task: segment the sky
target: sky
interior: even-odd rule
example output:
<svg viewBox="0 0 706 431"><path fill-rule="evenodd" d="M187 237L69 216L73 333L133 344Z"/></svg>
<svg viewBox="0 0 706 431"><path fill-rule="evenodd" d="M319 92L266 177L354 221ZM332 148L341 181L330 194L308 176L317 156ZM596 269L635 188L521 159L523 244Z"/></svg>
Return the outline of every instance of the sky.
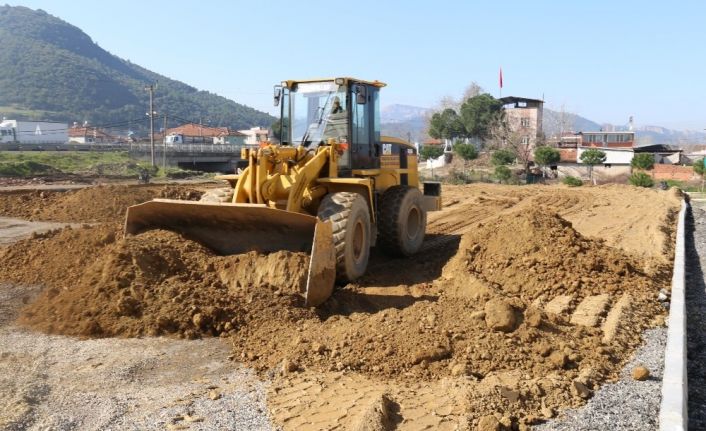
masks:
<svg viewBox="0 0 706 431"><path fill-rule="evenodd" d="M704 130L706 115L699 98L706 93L706 1L511 1L398 1L394 0L318 1L240 1L28 0L9 4L41 9L80 28L105 50L158 73L273 114L272 86L286 79L347 76L388 83L381 95L382 105L399 104L433 108L443 96L459 97L472 81L497 98L500 94L498 82L499 68L503 70L502 95L544 99L548 108L573 112L597 122L624 125L632 115L637 125L657 125L678 129Z"/></svg>

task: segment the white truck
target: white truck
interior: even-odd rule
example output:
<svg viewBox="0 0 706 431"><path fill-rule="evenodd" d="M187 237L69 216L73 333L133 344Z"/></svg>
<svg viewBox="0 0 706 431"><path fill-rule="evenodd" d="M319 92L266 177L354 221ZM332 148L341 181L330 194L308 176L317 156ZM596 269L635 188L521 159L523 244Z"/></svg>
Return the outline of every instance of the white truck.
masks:
<svg viewBox="0 0 706 431"><path fill-rule="evenodd" d="M64 144L68 142L68 127L66 123L42 121L24 121L3 119L0 123L0 143L40 144Z"/></svg>

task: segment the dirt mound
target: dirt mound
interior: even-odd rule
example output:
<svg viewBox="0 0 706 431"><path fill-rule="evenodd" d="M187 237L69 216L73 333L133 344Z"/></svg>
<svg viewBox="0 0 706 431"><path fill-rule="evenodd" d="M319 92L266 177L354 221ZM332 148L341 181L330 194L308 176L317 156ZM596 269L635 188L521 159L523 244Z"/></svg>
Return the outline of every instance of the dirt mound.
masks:
<svg viewBox="0 0 706 431"><path fill-rule="evenodd" d="M192 188L181 186L166 186L160 190L156 197L161 198L183 200L187 200L198 201L203 193L203 192Z"/></svg>
<svg viewBox="0 0 706 431"><path fill-rule="evenodd" d="M536 300L548 301L559 295L578 294L582 297L601 293L618 294L624 292L646 290L655 274L644 274L639 264L620 250L605 246L602 241L587 239L574 230L571 223L556 214L546 212L542 209L533 209L525 211L519 211L478 226L476 230L463 236L458 253L443 270L443 277L452 282L452 292L461 296L486 299L496 295L517 297L529 303Z"/></svg>
<svg viewBox="0 0 706 431"><path fill-rule="evenodd" d="M47 285L47 289L22 314L21 323L48 332L87 336L132 336L162 334L189 337L208 335L229 337L235 357L268 375L278 374L283 381L308 372L362 376L394 387L429 386L446 381L461 381L472 386L463 404L470 423L476 425L479 418L499 413L504 426L532 423L562 408L582 404L603 381L612 378L640 340L640 334L666 312L656 299L659 290L670 286L663 267L651 266L649 271L631 255L598 239L581 236L564 217L526 203L524 197L487 196L463 210L464 220L442 214L432 222L436 233L450 235L464 228L458 251L448 263L438 256L453 255L454 242L438 242L432 250L410 259L389 259L376 262L361 283L385 281L368 287L350 284L337 292L320 310L299 308L308 259L305 255L282 252L265 256L254 253L219 257L206 248L170 232L154 231L123 239L119 223L58 231L23 241L0 251L0 279ZM566 212L592 206L587 195L574 201L570 196L556 204ZM110 208L128 204L130 196L124 196L111 207L109 198ZM500 217L492 218L486 207L497 209ZM100 216L110 219L110 210Z"/></svg>
<svg viewBox="0 0 706 431"><path fill-rule="evenodd" d="M51 206L58 202L63 194L62 192L42 191L28 191L4 193L0 193L0 216L18 218L30 220L41 211L43 207Z"/></svg>
<svg viewBox="0 0 706 431"><path fill-rule="evenodd" d="M221 335L237 330L251 320L251 315L262 313L262 308L287 309L300 305L308 264L308 256L284 251L262 256L254 252L232 256L217 256L203 246L167 231L151 231L136 237L123 238L117 226L104 225L62 230L26 240L0 251L0 279L48 286L38 298L24 309L20 320L22 324L50 333L97 337L171 334L192 338L203 335Z"/></svg>
<svg viewBox="0 0 706 431"><path fill-rule="evenodd" d="M432 382L445 377L469 379L478 383L467 395L471 423L483 415L512 412L507 424L532 423L559 408L581 405L602 382L615 377L620 365L640 341L640 333L665 311L655 299L660 288L668 286L668 280L638 271L632 257L599 241L584 238L559 216L534 210L516 213L512 218L488 222L463 238L457 255L443 270L444 277L434 283L414 286L395 300L381 293L379 300L352 286L337 292L319 313L322 319L280 320L276 326L264 319L233 335L235 352L261 370L273 369L285 375L299 369L362 373L376 379ZM568 298L563 307L548 307L555 298ZM633 313L626 311L624 298L630 298ZM619 331L609 322L621 321Z"/></svg>
<svg viewBox="0 0 706 431"><path fill-rule="evenodd" d="M195 189L179 186L131 186L107 185L86 188L75 191L62 192L34 191L29 192L0 194L0 216L22 218L39 221L78 222L92 223L101 222L116 222L124 220L127 207L157 198L162 198L188 200L198 200L203 193Z"/></svg>

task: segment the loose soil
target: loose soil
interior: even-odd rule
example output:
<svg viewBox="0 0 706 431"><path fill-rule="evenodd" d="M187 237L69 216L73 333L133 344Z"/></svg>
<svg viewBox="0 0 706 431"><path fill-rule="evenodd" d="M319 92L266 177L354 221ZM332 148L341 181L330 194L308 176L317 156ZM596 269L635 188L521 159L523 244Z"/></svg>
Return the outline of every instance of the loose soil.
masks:
<svg viewBox="0 0 706 431"><path fill-rule="evenodd" d="M374 253L368 276L341 289L319 309L301 308L308 256L288 252L218 256L202 246L168 231L154 231L123 239L120 224L126 206L157 196L197 197L184 189L106 187L43 196L33 193L0 196L0 215L29 216L36 220L75 221L100 224L40 234L0 250L0 280L45 285L44 291L22 311L19 323L42 331L86 337L165 335L189 338L220 335L232 343L235 357L274 379L269 401L274 418L287 429L348 427L392 423L402 428L426 424L435 428L471 426L495 421L508 427L523 427L554 415L559 409L581 405L602 382L613 378L638 344L643 329L663 323L665 311L656 299L660 289L669 290L671 248L679 194L615 186L570 189L561 187L503 187L483 185L445 188L445 210L429 214L429 235L421 254L410 259L393 259Z"/></svg>
<svg viewBox="0 0 706 431"><path fill-rule="evenodd" d="M124 218L126 208L155 198L161 198L191 200L197 200L201 197L202 191L186 187L168 186L128 186L106 185L66 192L44 191L24 191L0 193L0 215L6 217L13 217L36 221L77 222L89 223L118 221Z"/></svg>

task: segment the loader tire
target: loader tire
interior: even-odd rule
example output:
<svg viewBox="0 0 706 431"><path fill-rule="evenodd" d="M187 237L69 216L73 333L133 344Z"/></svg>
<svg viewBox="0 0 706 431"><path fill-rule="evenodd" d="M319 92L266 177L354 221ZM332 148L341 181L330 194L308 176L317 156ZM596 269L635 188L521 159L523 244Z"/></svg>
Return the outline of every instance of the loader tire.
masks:
<svg viewBox="0 0 706 431"><path fill-rule="evenodd" d="M367 268L370 253L371 231L370 214L367 201L363 196L357 193L345 192L326 194L319 207L318 216L320 220L331 220L333 227L333 240L336 252L336 278L339 283L345 283L355 280L364 274Z"/></svg>
<svg viewBox="0 0 706 431"><path fill-rule="evenodd" d="M422 202L423 197L419 189L406 186L393 186L385 191L380 200L378 216L378 240L381 247L386 253L395 256L409 256L415 254L421 247L424 239L426 226L426 214Z"/></svg>
<svg viewBox="0 0 706 431"><path fill-rule="evenodd" d="M200 202L209 203L228 203L232 202L234 192L233 188L228 187L224 188L212 189L207 191L203 194L199 200Z"/></svg>

